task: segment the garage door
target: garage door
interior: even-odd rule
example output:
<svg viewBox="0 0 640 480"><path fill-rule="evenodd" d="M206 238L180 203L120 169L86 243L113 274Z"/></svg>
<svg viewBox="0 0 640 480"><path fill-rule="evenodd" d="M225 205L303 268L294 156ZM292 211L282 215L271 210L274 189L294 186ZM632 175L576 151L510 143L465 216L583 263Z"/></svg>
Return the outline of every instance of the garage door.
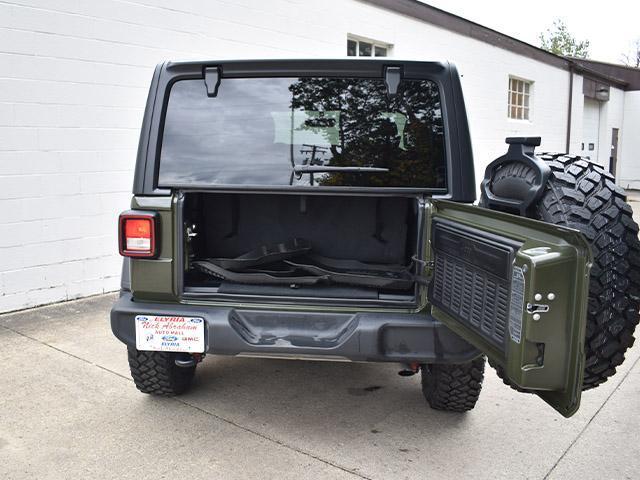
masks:
<svg viewBox="0 0 640 480"><path fill-rule="evenodd" d="M582 155L588 157L594 162L598 162L598 146L600 115L600 104L597 100L586 98L584 100L583 126Z"/></svg>

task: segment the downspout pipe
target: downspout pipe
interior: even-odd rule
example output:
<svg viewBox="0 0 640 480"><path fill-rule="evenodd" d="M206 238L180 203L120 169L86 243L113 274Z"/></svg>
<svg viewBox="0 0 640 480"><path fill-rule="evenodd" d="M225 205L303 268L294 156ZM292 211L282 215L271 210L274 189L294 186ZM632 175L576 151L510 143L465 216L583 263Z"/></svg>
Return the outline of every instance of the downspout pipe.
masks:
<svg viewBox="0 0 640 480"><path fill-rule="evenodd" d="M570 152L571 134L572 112L573 95L574 75L574 63L571 61L569 61L569 90L568 107L568 111L566 133L566 144L565 151L567 154Z"/></svg>

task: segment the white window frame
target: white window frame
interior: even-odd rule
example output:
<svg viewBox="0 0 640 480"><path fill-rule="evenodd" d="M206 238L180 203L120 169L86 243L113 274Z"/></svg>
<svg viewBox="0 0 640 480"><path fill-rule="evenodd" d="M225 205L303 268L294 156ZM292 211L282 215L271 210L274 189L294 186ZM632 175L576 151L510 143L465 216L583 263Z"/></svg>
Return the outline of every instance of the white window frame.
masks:
<svg viewBox="0 0 640 480"><path fill-rule="evenodd" d="M347 56L355 58L361 57L370 58L376 58L375 52L376 47L383 48L387 51L385 56L378 56L377 58L385 58L390 57L393 45L385 42L379 41L364 37L349 34L347 37L347 42L352 41L356 42L356 56L349 56L347 51ZM368 56L360 55L360 42L372 44L371 51L371 55Z"/></svg>
<svg viewBox="0 0 640 480"><path fill-rule="evenodd" d="M532 80L510 75L508 84L507 107L507 115L510 120L525 122L532 122L533 105L534 83Z"/></svg>

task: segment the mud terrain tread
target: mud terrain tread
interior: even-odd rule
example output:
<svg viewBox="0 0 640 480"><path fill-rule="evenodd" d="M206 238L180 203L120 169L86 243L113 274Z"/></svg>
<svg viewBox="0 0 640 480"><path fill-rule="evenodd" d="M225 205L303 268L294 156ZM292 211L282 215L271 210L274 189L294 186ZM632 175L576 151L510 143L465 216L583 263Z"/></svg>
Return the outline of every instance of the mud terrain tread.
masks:
<svg viewBox="0 0 640 480"><path fill-rule="evenodd" d="M175 363L176 353L162 352L139 351L132 348L128 348L128 358L131 375L138 390L144 393L160 396L174 396L185 392L190 386L196 367L178 367Z"/></svg>
<svg viewBox="0 0 640 480"><path fill-rule="evenodd" d="M484 377L485 357L480 357L470 362L462 364L432 364L423 366L421 372L423 395L432 409L456 412L464 412L473 409L479 397Z"/></svg>
<svg viewBox="0 0 640 480"><path fill-rule="evenodd" d="M615 374L617 368L624 360L625 351L635 343L633 333L639 321L640 301L640 244L637 224L633 221L631 209L627 203L624 191L615 185L613 176L598 165L578 158L559 154L544 154L540 157L547 162L553 171L553 177L538 209L540 218L553 224L563 224L581 231L590 243L594 259L590 280L587 328L585 343L587 355L583 390L596 387Z"/></svg>
<svg viewBox="0 0 640 480"><path fill-rule="evenodd" d="M614 178L600 166L579 157L553 153L538 154L551 168L552 174L542 198L536 207L535 218L557 225L562 225L580 230L590 244L594 260L590 276L588 314L585 343L586 359L583 390L594 388L606 381L623 361L626 350L634 344L634 331L640 316L640 244L637 224L633 221L631 207L627 204L624 191L614 183ZM532 180L531 172L523 171L520 165L512 164L501 168L494 181L511 176L520 178L528 184Z"/></svg>

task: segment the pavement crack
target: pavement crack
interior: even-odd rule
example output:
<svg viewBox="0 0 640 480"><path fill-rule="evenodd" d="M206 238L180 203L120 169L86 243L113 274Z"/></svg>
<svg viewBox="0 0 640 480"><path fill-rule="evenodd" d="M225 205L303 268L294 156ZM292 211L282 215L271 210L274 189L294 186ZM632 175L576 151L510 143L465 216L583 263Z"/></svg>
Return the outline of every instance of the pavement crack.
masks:
<svg viewBox="0 0 640 480"><path fill-rule="evenodd" d="M131 379L115 371L101 365L69 352L61 349L46 342L36 338L14 329L5 325L0 325L0 327L6 330L52 349L60 353L64 354L73 358L81 361L89 365L94 366L105 371L115 375L126 380L131 381Z"/></svg>
<svg viewBox="0 0 640 480"><path fill-rule="evenodd" d="M274 444L310 458L354 476L366 480L372 480L371 478L364 475L353 470L318 456L260 432L239 424L229 419L223 417L177 397L170 398L170 399L185 406L196 410L241 430L259 437ZM58 352L117 376L131 383L132 379L113 370L57 347L46 342L14 329L5 325L0 325L0 327L6 330L52 349Z"/></svg>
<svg viewBox="0 0 640 480"><path fill-rule="evenodd" d="M172 399L178 402L201 412L249 433L276 444L282 447L303 455L350 474L362 479L369 480L373 479L346 467L345 467L304 450L288 444L282 441L250 428L242 425L197 406L177 397L173 397Z"/></svg>
<svg viewBox="0 0 640 480"><path fill-rule="evenodd" d="M573 440L563 452L543 478L543 480L547 480L560 463L581 437L611 398L618 390L632 371L640 361L640 356L634 362L615 387L605 399L604 401Z"/></svg>

